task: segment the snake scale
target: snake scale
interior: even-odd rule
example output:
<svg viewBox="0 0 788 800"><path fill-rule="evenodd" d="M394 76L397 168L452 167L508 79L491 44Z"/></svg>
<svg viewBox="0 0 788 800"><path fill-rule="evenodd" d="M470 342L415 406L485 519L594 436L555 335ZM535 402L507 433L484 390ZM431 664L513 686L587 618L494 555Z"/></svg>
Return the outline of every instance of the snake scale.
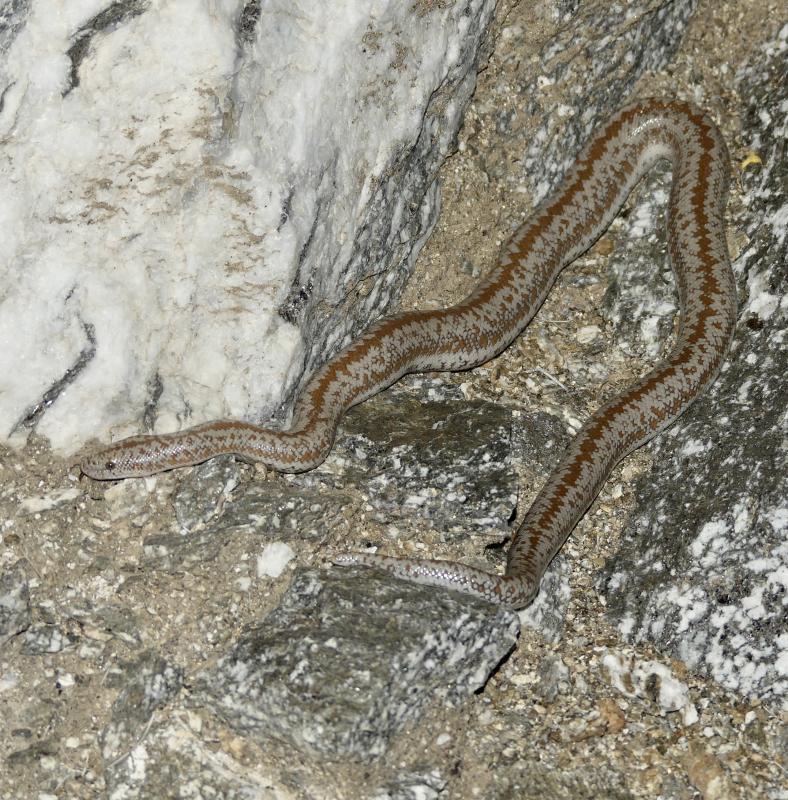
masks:
<svg viewBox="0 0 788 800"><path fill-rule="evenodd" d="M288 430L274 430L239 421L213 421L172 434L133 436L92 453L80 464L83 472L94 479L113 479L149 475L164 470L193 465L222 454L234 454L284 472L307 471L323 461L331 449L338 423L347 409L391 385L407 373L436 370L463 370L482 364L501 352L519 335L542 304L560 272L598 239L618 212L633 187L658 159L672 163L672 182L668 206L667 245L678 288L680 313L676 342L669 354L639 381L596 411L579 431L525 515L511 542L504 576L453 562L389 557L366 553L347 553L336 558L334 563L376 566L410 581L453 589L518 609L534 599L544 572L620 460L673 422L716 377L728 350L736 321L736 291L726 243L724 216L729 184L729 158L720 131L705 113L688 103L649 98L626 106L609 119L587 143L557 189L538 206L509 242L499 263L464 301L442 310L405 312L382 318L313 375L300 394Z"/></svg>

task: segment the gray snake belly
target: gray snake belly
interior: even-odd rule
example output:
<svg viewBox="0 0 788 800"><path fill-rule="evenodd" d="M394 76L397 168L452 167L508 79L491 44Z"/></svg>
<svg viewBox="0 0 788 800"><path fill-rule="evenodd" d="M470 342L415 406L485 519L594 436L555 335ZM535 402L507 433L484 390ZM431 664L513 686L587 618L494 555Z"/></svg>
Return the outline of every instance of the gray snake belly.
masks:
<svg viewBox="0 0 788 800"><path fill-rule="evenodd" d="M599 409L577 434L527 512L512 541L504 576L452 562L397 558L354 552L337 557L335 563L377 566L407 580L454 589L517 608L531 603L547 566L599 492L616 463L674 421L714 379L727 353L736 321L736 291L725 239L724 217L729 181L728 153L718 128L703 112L686 103L650 99L633 103L615 114L586 145L556 191L542 202L514 235L498 265L465 300L444 310L402 313L383 318L314 374L301 393L288 430L274 430L239 421L212 421L173 434L131 437L90 454L81 464L83 473L98 480L134 477L198 463L222 454L234 454L285 472L305 471L322 463L332 447L338 423L345 411L412 372L465 369L482 364L505 349L524 329L543 302L561 270L590 247L609 225L635 184L656 161L667 158L673 168L667 227L668 250L677 281L680 309L677 342L667 357L635 384Z"/></svg>

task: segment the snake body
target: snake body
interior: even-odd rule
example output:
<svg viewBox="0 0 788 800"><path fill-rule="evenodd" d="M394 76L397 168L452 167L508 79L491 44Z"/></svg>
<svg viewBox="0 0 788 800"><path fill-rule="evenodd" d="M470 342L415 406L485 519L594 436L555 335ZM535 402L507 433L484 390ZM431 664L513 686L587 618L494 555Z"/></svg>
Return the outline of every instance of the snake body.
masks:
<svg viewBox="0 0 788 800"><path fill-rule="evenodd" d="M666 358L631 387L599 409L580 430L532 504L512 540L504 576L452 562L389 557L365 553L348 553L335 559L335 563L375 566L411 581L453 589L516 608L528 605L535 597L543 573L621 459L673 422L716 376L728 350L736 321L736 292L726 244L724 218L729 182L728 154L720 132L706 114L688 103L648 99L625 106L602 126L584 148L556 191L541 203L512 238L497 266L464 301L442 310L406 312L383 318L315 373L302 391L288 430L274 430L239 421L214 421L168 435L134 436L93 453L81 463L83 473L99 480L149 475L164 470L196 464L222 454L234 454L289 473L311 469L323 461L331 449L338 423L347 409L386 388L407 373L434 370L462 370L482 364L505 349L517 337L538 310L562 269L588 249L608 226L639 179L661 158L672 162L673 174L668 208L667 243L677 281L680 311L676 344Z"/></svg>

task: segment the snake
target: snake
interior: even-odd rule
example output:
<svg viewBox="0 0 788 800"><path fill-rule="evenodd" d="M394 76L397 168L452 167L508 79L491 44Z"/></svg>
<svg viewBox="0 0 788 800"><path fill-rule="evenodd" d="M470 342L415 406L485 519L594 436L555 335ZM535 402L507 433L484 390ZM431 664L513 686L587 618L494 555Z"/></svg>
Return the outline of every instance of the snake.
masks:
<svg viewBox="0 0 788 800"><path fill-rule="evenodd" d="M640 379L594 412L576 434L512 535L503 575L452 561L394 557L375 552L345 552L333 558L334 564L374 567L411 582L453 590L517 610L533 602L546 569L621 460L675 421L717 376L732 340L737 314L736 287L727 246L724 217L730 180L729 155L719 128L701 108L676 99L647 98L627 104L597 128L555 190L539 203L504 248L497 264L463 301L443 309L406 311L381 318L314 373L296 399L289 427L279 430L237 420L215 420L169 434L135 435L89 453L81 463L82 473L99 481L144 476L230 454L284 472L301 472L318 466L331 451L340 419L348 409L383 390L410 372L466 370L483 364L506 349L531 321L563 269L594 244L618 213L633 188L656 162L666 160L673 167L667 209L667 250L676 281L679 311L675 340L667 355Z"/></svg>

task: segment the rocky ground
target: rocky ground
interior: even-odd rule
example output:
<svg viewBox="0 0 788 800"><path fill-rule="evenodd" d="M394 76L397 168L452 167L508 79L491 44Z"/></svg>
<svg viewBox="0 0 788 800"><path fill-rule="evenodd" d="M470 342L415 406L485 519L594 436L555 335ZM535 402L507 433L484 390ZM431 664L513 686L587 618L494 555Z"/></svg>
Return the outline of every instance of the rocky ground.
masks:
<svg viewBox="0 0 788 800"><path fill-rule="evenodd" d="M521 515L571 432L606 396L635 379L672 323L613 325L628 296L609 294L610 253L626 246L626 219L563 275L532 327L503 356L469 374L415 377L351 412L327 465L308 475L281 478L227 459L192 471L109 485L80 481L72 465L53 459L40 441L0 457L1 629L13 634L0 646L1 798L177 797L445 798L788 798L788 720L778 703L732 691L650 643L629 644L608 615L598 576L619 549L622 532L638 504L637 479L651 470L654 450L645 447L620 465L556 562L541 602L524 620L513 650L516 616L420 590L394 592L389 582L324 568L334 552L378 544L387 552L436 555L501 566L510 515ZM403 307L436 308L460 299L494 261L514 224L528 214L533 200L522 188L522 160L533 136L523 109L532 102L561 104L560 88L544 87L541 98L526 98L519 75L528 68L529 41L549 39L549 14L532 20L530 3L503 2L498 9L495 48L465 120L457 151L442 170L443 213L402 301ZM697 101L713 114L728 141L734 168L729 244L734 260L746 247L758 142L747 132L747 114L758 86L735 75L787 20L778 0L708 2L700 4L670 67L640 80L635 95L676 94ZM416 622L436 633L426 640ZM361 640L367 650L347 650Z"/></svg>

